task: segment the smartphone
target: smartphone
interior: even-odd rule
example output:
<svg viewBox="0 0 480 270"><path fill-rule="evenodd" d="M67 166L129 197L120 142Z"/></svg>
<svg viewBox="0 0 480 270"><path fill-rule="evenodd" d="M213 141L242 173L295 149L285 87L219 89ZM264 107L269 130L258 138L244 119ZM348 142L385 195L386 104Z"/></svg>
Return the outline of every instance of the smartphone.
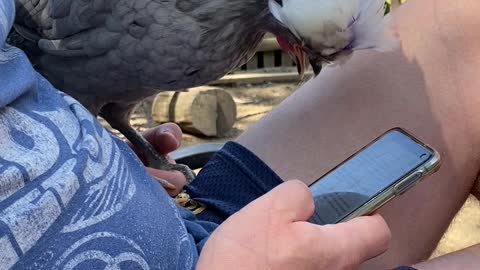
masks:
<svg viewBox="0 0 480 270"><path fill-rule="evenodd" d="M440 156L438 152L402 128L397 127L387 131L330 171L309 186L315 202L315 211L309 222L323 225L343 222L359 216L371 214L375 211L394 198L401 195L427 176L435 172L439 169L441 162Z"/></svg>

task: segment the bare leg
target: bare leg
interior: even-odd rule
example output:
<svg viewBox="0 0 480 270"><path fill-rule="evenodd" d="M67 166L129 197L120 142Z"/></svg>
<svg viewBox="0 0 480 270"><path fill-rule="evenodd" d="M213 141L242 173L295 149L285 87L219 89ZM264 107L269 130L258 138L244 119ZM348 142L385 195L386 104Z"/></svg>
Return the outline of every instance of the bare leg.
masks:
<svg viewBox="0 0 480 270"><path fill-rule="evenodd" d="M136 104L123 104L113 103L105 105L101 110L100 114L111 126L120 132L144 155L150 167L170 171L174 170L179 171L184 174L188 183L192 182L195 177L194 173L188 166L181 164L171 164L164 156L160 155L150 143L142 136L131 127L129 123L130 115ZM167 182L162 182L160 178L160 181L165 188Z"/></svg>
<svg viewBox="0 0 480 270"><path fill-rule="evenodd" d="M436 258L429 261L424 262L414 265L415 268L419 270L456 270L460 269L465 270L474 270L478 269L480 258L480 244L475 246L471 247Z"/></svg>
<svg viewBox="0 0 480 270"><path fill-rule="evenodd" d="M373 52L358 52L344 67L324 69L318 78L307 83L249 130L238 138L238 142L250 149L260 157L284 179L301 179L308 184L389 128L399 126L407 128L441 152L444 162L440 171L420 184L413 190L384 208L381 212L389 224L393 234L391 247L387 253L366 263L364 269L388 269L403 264L412 264L427 258L434 248L455 214L465 201L478 174L480 157L480 54L480 37L478 33L480 2L473 0L445 1L430 0L411 0L395 14L396 32L402 41L402 48L393 53L382 54Z"/></svg>

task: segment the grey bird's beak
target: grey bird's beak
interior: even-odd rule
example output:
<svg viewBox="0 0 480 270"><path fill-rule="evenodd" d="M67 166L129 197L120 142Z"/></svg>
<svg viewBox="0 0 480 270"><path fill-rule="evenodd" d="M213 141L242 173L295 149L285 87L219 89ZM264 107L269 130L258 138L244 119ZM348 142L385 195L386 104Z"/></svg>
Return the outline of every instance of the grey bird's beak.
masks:
<svg viewBox="0 0 480 270"><path fill-rule="evenodd" d="M305 53L301 47L296 44L293 45L293 50L290 52L289 53L290 57L295 61L297 69L300 79L303 79L305 71L306 62Z"/></svg>
<svg viewBox="0 0 480 270"><path fill-rule="evenodd" d="M311 66L314 73L315 78L320 72L322 68L322 64L310 59L309 61Z"/></svg>
<svg viewBox="0 0 480 270"><path fill-rule="evenodd" d="M293 44L293 50L289 52L290 57L295 61L297 69L300 79L303 79L307 65L307 59L305 51L299 46L295 44L294 46ZM312 68L315 77L321 72L322 68L322 61L318 61L308 57L308 61L310 64Z"/></svg>

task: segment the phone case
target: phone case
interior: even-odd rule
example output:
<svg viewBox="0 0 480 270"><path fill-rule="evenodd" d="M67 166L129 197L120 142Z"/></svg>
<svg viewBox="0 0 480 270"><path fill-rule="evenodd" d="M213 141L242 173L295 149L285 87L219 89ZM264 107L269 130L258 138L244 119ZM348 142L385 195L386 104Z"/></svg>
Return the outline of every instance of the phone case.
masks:
<svg viewBox="0 0 480 270"><path fill-rule="evenodd" d="M432 157L424 162L424 163L413 170L408 174L386 189L374 197L357 209L337 222L347 221L356 217L371 214L396 197L400 196L426 177L437 171L441 165L441 158L439 153L435 149L424 143L411 133L404 128L396 127L388 130L371 142L362 148L338 165L325 174L326 175L334 170L366 148L387 134L392 131L397 131L402 133L429 150L433 153ZM318 180L311 184L311 185L315 184ZM319 180L323 177L322 175Z"/></svg>

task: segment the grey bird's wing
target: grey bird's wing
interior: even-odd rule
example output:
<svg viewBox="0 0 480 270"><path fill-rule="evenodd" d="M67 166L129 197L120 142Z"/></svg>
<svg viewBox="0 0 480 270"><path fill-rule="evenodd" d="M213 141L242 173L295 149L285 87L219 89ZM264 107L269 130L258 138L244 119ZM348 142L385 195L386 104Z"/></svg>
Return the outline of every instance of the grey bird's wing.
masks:
<svg viewBox="0 0 480 270"><path fill-rule="evenodd" d="M38 47L44 52L53 55L65 57L76 56L92 56L101 54L113 46L119 39L120 31L114 32L111 26L109 30L107 22L112 13L112 7L118 0L16 0L16 11L15 30L21 35L28 40L38 42ZM124 8L126 11L130 10L129 6Z"/></svg>
<svg viewBox="0 0 480 270"><path fill-rule="evenodd" d="M163 90L179 90L202 85L219 78L241 64L253 54L264 33L247 23L249 18L261 18L263 14L256 5L260 0L97 0L16 0L17 7L16 26L17 32L27 40L34 41L38 51L27 53L37 70L59 89L71 95L95 112L105 104L112 103L131 104Z"/></svg>
<svg viewBox="0 0 480 270"><path fill-rule="evenodd" d="M93 102L89 100L91 96L95 96L96 107L117 99L130 102L139 100L152 94L141 89L147 85L151 85L154 78L158 80L159 76L153 76L165 64L153 64L147 53L165 54L161 47L152 48L155 41L152 37L163 38L165 26L172 22L171 18L165 18L165 23L157 20L153 17L169 13L170 6L175 5L169 0L162 1L148 0L16 0L16 12L15 29L17 35L21 35L24 39L17 38L18 43L34 42L36 49L22 44L12 44L24 49L37 70L58 88L73 96L89 107Z"/></svg>

